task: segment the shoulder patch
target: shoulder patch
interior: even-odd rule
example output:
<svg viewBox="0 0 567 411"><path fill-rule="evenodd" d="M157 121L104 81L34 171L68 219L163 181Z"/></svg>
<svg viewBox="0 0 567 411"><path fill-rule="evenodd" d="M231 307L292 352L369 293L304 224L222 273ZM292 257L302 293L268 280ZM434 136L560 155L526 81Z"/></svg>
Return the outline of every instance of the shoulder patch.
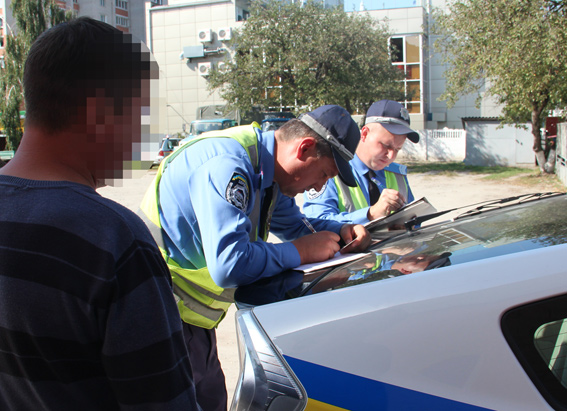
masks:
<svg viewBox="0 0 567 411"><path fill-rule="evenodd" d="M307 193L307 198L308 200L312 200L317 198L325 192L329 179L323 186L321 190L319 191L318 192L313 189L310 189Z"/></svg>
<svg viewBox="0 0 567 411"><path fill-rule="evenodd" d="M243 211L246 211L249 201L249 184L245 176L240 173L234 172L227 186L225 193L225 197L228 202Z"/></svg>

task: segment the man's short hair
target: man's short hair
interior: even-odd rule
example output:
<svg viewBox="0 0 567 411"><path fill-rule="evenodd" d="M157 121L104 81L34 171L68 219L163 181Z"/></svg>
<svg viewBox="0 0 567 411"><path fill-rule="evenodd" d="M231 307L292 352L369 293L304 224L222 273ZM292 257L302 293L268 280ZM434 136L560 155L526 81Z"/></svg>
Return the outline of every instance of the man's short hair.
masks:
<svg viewBox="0 0 567 411"><path fill-rule="evenodd" d="M41 34L32 45L24 69L24 89L26 109L26 122L43 128L48 132L54 132L70 126L88 97L103 96L114 100L114 113L120 115L123 107L131 97L140 97L142 80L156 78L158 73L157 64L147 51L143 51L140 43L133 42L131 36L105 23L86 17L82 17L58 25Z"/></svg>
<svg viewBox="0 0 567 411"><path fill-rule="evenodd" d="M333 157L331 147L319 134L309 127L303 122L298 119L292 119L288 121L278 129L279 133L278 133L280 141L290 141L297 138L309 136L315 138L317 143L316 144L317 153L318 157Z"/></svg>

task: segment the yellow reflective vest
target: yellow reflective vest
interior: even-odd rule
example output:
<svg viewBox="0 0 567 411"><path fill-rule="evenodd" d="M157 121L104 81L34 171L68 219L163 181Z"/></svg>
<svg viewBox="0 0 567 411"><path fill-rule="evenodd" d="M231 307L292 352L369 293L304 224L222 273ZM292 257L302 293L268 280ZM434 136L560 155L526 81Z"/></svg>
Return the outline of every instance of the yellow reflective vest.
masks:
<svg viewBox="0 0 567 411"><path fill-rule="evenodd" d="M193 269L182 268L178 263L168 256L163 239L163 234L159 210L159 183L164 171L168 166L181 152L197 142L207 138L231 138L239 142L246 151L255 169L258 167L258 142L255 128L260 128L256 122L251 125L204 133L184 145L162 161L159 167L155 178L145 194L140 207L140 215L150 229L169 268L172 277L174 294L182 320L190 324L209 329L216 327L224 317L229 307L234 301L234 288L224 289L215 284L207 268ZM250 219L253 225L250 235L250 241L256 241L258 237L260 210L260 195L255 195L256 201ZM273 207L275 202L271 202Z"/></svg>
<svg viewBox="0 0 567 411"><path fill-rule="evenodd" d="M334 181L337 188L338 198L338 204L340 212L352 212L369 206L369 205L360 186L352 187L346 185L339 177L335 177ZM387 188L396 190L402 194L406 199L408 198L409 188L403 175L390 171L384 170Z"/></svg>

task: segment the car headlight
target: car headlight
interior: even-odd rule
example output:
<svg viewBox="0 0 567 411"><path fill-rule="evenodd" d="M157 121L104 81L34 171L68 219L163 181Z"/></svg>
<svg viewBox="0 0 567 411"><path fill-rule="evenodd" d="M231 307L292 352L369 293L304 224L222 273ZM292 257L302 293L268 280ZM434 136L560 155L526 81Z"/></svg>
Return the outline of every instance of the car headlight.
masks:
<svg viewBox="0 0 567 411"><path fill-rule="evenodd" d="M237 310L236 317L240 364L240 373L230 411L258 410L281 411L299 411L304 410L307 403L307 397L304 389L282 357L266 335L253 314L251 309Z"/></svg>

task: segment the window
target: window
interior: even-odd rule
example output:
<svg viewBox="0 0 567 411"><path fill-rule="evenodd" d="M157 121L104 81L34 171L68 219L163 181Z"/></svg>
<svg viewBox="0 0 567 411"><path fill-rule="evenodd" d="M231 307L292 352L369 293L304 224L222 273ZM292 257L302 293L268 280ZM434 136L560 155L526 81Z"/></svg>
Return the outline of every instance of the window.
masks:
<svg viewBox="0 0 567 411"><path fill-rule="evenodd" d="M392 64L396 66L403 71L406 77L404 81L405 92L408 99L400 103L404 104L410 113L423 113L422 103L423 85L422 79L421 44L421 35L412 35L403 37L391 37L390 42L391 58Z"/></svg>
<svg viewBox="0 0 567 411"><path fill-rule="evenodd" d="M105 0L100 0L100 6L105 7Z"/></svg>
<svg viewBox="0 0 567 411"><path fill-rule="evenodd" d="M107 16L102 14L100 16L100 21L106 23L107 23Z"/></svg>
<svg viewBox="0 0 567 411"><path fill-rule="evenodd" d="M555 377L560 382L563 387L567 388L567 319L563 319L543 324L538 328L534 334L534 344L537 351Z"/></svg>
<svg viewBox="0 0 567 411"><path fill-rule="evenodd" d="M127 10L128 8L128 1L126 0L116 0L116 4L115 2L116 7L122 9Z"/></svg>
<svg viewBox="0 0 567 411"><path fill-rule="evenodd" d="M502 329L508 343L525 371L542 395L554 409L565 409L567 405L567 346L567 295L562 295L515 308L504 314L501 321Z"/></svg>
<svg viewBox="0 0 567 411"><path fill-rule="evenodd" d="M116 16L116 25L119 26L125 27L129 27L129 19L124 17L118 16Z"/></svg>

